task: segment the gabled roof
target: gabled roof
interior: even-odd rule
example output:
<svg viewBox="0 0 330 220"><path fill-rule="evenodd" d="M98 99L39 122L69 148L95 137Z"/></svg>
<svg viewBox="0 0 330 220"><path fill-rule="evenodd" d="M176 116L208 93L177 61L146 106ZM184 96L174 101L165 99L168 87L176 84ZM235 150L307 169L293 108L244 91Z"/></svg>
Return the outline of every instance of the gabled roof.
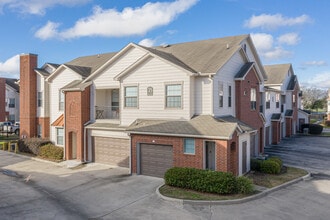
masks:
<svg viewBox="0 0 330 220"><path fill-rule="evenodd" d="M9 78L5 78L6 84L10 86L11 87L17 91L15 92L19 92L19 85L17 83L18 79Z"/></svg>
<svg viewBox="0 0 330 220"><path fill-rule="evenodd" d="M253 66L254 64L254 62L248 62L244 64L239 71L235 76L236 81L237 80L242 79L244 79L246 75Z"/></svg>
<svg viewBox="0 0 330 220"><path fill-rule="evenodd" d="M292 68L291 64L277 64L273 65L264 65L264 68L268 77L267 81L265 82L266 86L268 84L283 84L285 79L288 75L289 70Z"/></svg>
<svg viewBox="0 0 330 220"><path fill-rule="evenodd" d="M84 81L82 80L75 80L73 81L67 85L61 88L63 89L60 90L65 91L84 91L86 87L90 86L93 83L91 82L81 83Z"/></svg>
<svg viewBox="0 0 330 220"><path fill-rule="evenodd" d="M174 136L195 137L199 137L219 139L231 139L233 134L237 129L239 132L246 131L253 131L252 128L244 124L240 124L236 121L230 121L234 119L224 118L216 118L212 116L208 115L194 116L191 120L159 120L143 119L139 119L134 122L125 130L129 133L163 135Z"/></svg>
<svg viewBox="0 0 330 220"><path fill-rule="evenodd" d="M62 114L50 125L52 126L59 127L63 127L64 125L64 114Z"/></svg>
<svg viewBox="0 0 330 220"><path fill-rule="evenodd" d="M84 78L88 77L91 73L91 69L92 69L91 67L79 66L68 64L64 64L64 66L65 66L82 76Z"/></svg>
<svg viewBox="0 0 330 220"><path fill-rule="evenodd" d="M287 86L287 90L289 90L293 91L298 82L297 79L296 75L292 75L289 82Z"/></svg>

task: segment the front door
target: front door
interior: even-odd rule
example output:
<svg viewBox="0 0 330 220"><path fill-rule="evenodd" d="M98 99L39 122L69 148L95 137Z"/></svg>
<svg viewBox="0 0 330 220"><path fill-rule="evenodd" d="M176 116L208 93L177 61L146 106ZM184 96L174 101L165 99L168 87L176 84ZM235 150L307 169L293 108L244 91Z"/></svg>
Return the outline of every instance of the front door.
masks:
<svg viewBox="0 0 330 220"><path fill-rule="evenodd" d="M205 169L214 170L215 170L215 142L206 141L205 144Z"/></svg>
<svg viewBox="0 0 330 220"><path fill-rule="evenodd" d="M70 134L71 148L72 155L71 159L76 159L77 157L77 136L75 132L70 132L69 136Z"/></svg>

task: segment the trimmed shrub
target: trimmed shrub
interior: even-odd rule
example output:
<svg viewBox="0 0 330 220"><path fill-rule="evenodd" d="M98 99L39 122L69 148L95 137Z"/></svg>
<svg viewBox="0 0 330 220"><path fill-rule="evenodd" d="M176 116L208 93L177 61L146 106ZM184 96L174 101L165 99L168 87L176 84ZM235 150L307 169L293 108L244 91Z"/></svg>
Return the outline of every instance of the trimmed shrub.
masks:
<svg viewBox="0 0 330 220"><path fill-rule="evenodd" d="M239 176L241 177L237 177L236 182L236 187L237 193L244 194L248 194L253 192L254 190L253 184L252 180L251 180L244 176Z"/></svg>
<svg viewBox="0 0 330 220"><path fill-rule="evenodd" d="M323 126L316 124L310 124L309 129L309 133L312 134L321 134L323 130Z"/></svg>
<svg viewBox="0 0 330 220"><path fill-rule="evenodd" d="M263 160L255 159L251 159L250 164L251 170L256 171L260 171L260 167L262 162L263 162Z"/></svg>
<svg viewBox="0 0 330 220"><path fill-rule="evenodd" d="M20 139L18 142L19 151L22 152L31 153L38 156L40 147L44 145L52 143L49 140L40 138L27 138L25 139Z"/></svg>
<svg viewBox="0 0 330 220"><path fill-rule="evenodd" d="M249 187L249 182L246 180L238 180L241 182L237 183L237 178L233 174L215 171L195 169L196 168L188 168L175 167L168 169L164 176L165 184L172 186L177 187L194 190L202 192L224 194L230 194L240 192L251 192L250 188L254 186Z"/></svg>
<svg viewBox="0 0 330 220"><path fill-rule="evenodd" d="M62 147L59 147L52 144L48 144L40 147L38 156L49 159L56 160L61 160L63 159L64 151Z"/></svg>
<svg viewBox="0 0 330 220"><path fill-rule="evenodd" d="M273 160L271 160L267 159L269 160L265 160L261 163L260 170L261 172L269 174L279 174L281 170L281 168L279 164L277 164L279 163Z"/></svg>
<svg viewBox="0 0 330 220"><path fill-rule="evenodd" d="M275 162L279 164L279 165L281 169L283 165L283 161L278 157L272 156L274 157L270 157L266 160L276 161Z"/></svg>

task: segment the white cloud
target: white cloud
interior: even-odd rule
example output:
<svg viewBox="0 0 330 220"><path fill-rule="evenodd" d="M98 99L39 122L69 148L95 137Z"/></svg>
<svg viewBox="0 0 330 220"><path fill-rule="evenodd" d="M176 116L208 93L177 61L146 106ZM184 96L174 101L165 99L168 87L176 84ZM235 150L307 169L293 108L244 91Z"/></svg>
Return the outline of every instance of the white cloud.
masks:
<svg viewBox="0 0 330 220"><path fill-rule="evenodd" d="M46 11L47 8L50 8L59 5L70 7L72 7L78 5L82 5L92 0L1 0L0 5L0 9L7 7L13 10L17 10L21 13L33 14L38 15L44 15Z"/></svg>
<svg viewBox="0 0 330 220"><path fill-rule="evenodd" d="M308 61L303 63L304 66L326 66L328 65L326 61L321 60L319 61Z"/></svg>
<svg viewBox="0 0 330 220"><path fill-rule="evenodd" d="M39 29L35 34L35 36L43 40L45 40L54 37L58 35L57 30L56 30L60 24L59 23L55 23L50 21L48 21L46 25Z"/></svg>
<svg viewBox="0 0 330 220"><path fill-rule="evenodd" d="M269 34L265 33L254 33L250 35L258 52L261 57L266 59L269 60L277 60L279 59L288 57L292 55L292 52L286 50L280 45L278 41L275 41L273 36Z"/></svg>
<svg viewBox="0 0 330 220"><path fill-rule="evenodd" d="M117 11L116 9L103 9L100 7L95 7L92 15L78 20L73 27L65 30L59 31L58 28L53 26L48 23L40 29L45 30L49 29L53 32L49 35L43 34L36 34L36 37L45 37L41 39L57 38L68 39L86 36L122 37L123 36L142 35L157 27L166 25L173 21L178 15L186 11L199 1L197 0L177 0L173 2L163 2L147 3L141 7L133 8L129 7L125 8L121 11ZM40 33L40 30L36 32ZM53 24L57 24L52 22L51 22Z"/></svg>
<svg viewBox="0 0 330 220"><path fill-rule="evenodd" d="M19 78L19 55L16 55L3 62L0 62L0 77L17 78Z"/></svg>
<svg viewBox="0 0 330 220"><path fill-rule="evenodd" d="M154 46L156 42L156 40L154 39L147 38L142 40L137 44L148 47L150 47Z"/></svg>
<svg viewBox="0 0 330 220"><path fill-rule="evenodd" d="M288 26L292 26L299 25L311 22L312 20L309 16L304 14L300 16L296 17L288 18L290 17L284 17L283 15L279 14L272 14L274 15L268 14L262 14L258 16L254 15L249 19L245 21L244 26L248 28L258 28L270 30L274 30L280 27Z"/></svg>
<svg viewBox="0 0 330 220"><path fill-rule="evenodd" d="M300 38L298 34L296 33L286 33L288 34L281 35L277 40L279 44L295 45L299 43L300 42Z"/></svg>
<svg viewBox="0 0 330 220"><path fill-rule="evenodd" d="M330 87L330 72L325 72L317 74L303 82L301 84L307 87L313 87L323 89L329 89Z"/></svg>

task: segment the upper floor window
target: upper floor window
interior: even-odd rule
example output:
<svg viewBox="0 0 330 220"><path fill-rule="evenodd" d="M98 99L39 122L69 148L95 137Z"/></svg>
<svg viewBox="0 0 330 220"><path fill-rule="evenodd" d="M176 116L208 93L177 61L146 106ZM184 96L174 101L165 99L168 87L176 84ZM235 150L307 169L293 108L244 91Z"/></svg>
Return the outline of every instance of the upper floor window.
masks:
<svg viewBox="0 0 330 220"><path fill-rule="evenodd" d="M166 108L181 108L182 106L182 85L180 84L169 84L171 85L166 85Z"/></svg>
<svg viewBox="0 0 330 220"><path fill-rule="evenodd" d="M223 107L223 83L221 82L218 83L218 88L219 102L219 107Z"/></svg>
<svg viewBox="0 0 330 220"><path fill-rule="evenodd" d="M268 92L266 92L266 109L270 109L270 101L271 97L270 99L270 93Z"/></svg>
<svg viewBox="0 0 330 220"><path fill-rule="evenodd" d="M138 87L136 86L128 86L126 87L125 88L125 99L124 97L125 103L125 107L131 107L136 108L138 105Z"/></svg>
<svg viewBox="0 0 330 220"><path fill-rule="evenodd" d="M191 138L185 138L184 141L184 153L187 154L195 154L195 140Z"/></svg>
<svg viewBox="0 0 330 220"><path fill-rule="evenodd" d="M43 93L42 92L38 92L37 97L37 107L42 107L42 99Z"/></svg>
<svg viewBox="0 0 330 220"><path fill-rule="evenodd" d="M8 107L11 108L15 108L15 98L9 98L9 103Z"/></svg>
<svg viewBox="0 0 330 220"><path fill-rule="evenodd" d="M256 110L256 90L255 88L251 88L250 95L250 102L251 108L252 110Z"/></svg>
<svg viewBox="0 0 330 220"><path fill-rule="evenodd" d="M57 145L64 145L64 129L62 128L56 128L56 139Z"/></svg>
<svg viewBox="0 0 330 220"><path fill-rule="evenodd" d="M280 94L276 94L275 101L276 99L276 108L279 108L280 104Z"/></svg>
<svg viewBox="0 0 330 220"><path fill-rule="evenodd" d="M64 110L64 94L60 89L59 91L59 110L62 111Z"/></svg>
<svg viewBox="0 0 330 220"><path fill-rule="evenodd" d="M295 105L296 103L296 97L293 93L292 99L293 103L293 106L297 106Z"/></svg>
<svg viewBox="0 0 330 220"><path fill-rule="evenodd" d="M232 103L232 86L229 85L228 88L228 107L231 107L232 105L231 101Z"/></svg>

